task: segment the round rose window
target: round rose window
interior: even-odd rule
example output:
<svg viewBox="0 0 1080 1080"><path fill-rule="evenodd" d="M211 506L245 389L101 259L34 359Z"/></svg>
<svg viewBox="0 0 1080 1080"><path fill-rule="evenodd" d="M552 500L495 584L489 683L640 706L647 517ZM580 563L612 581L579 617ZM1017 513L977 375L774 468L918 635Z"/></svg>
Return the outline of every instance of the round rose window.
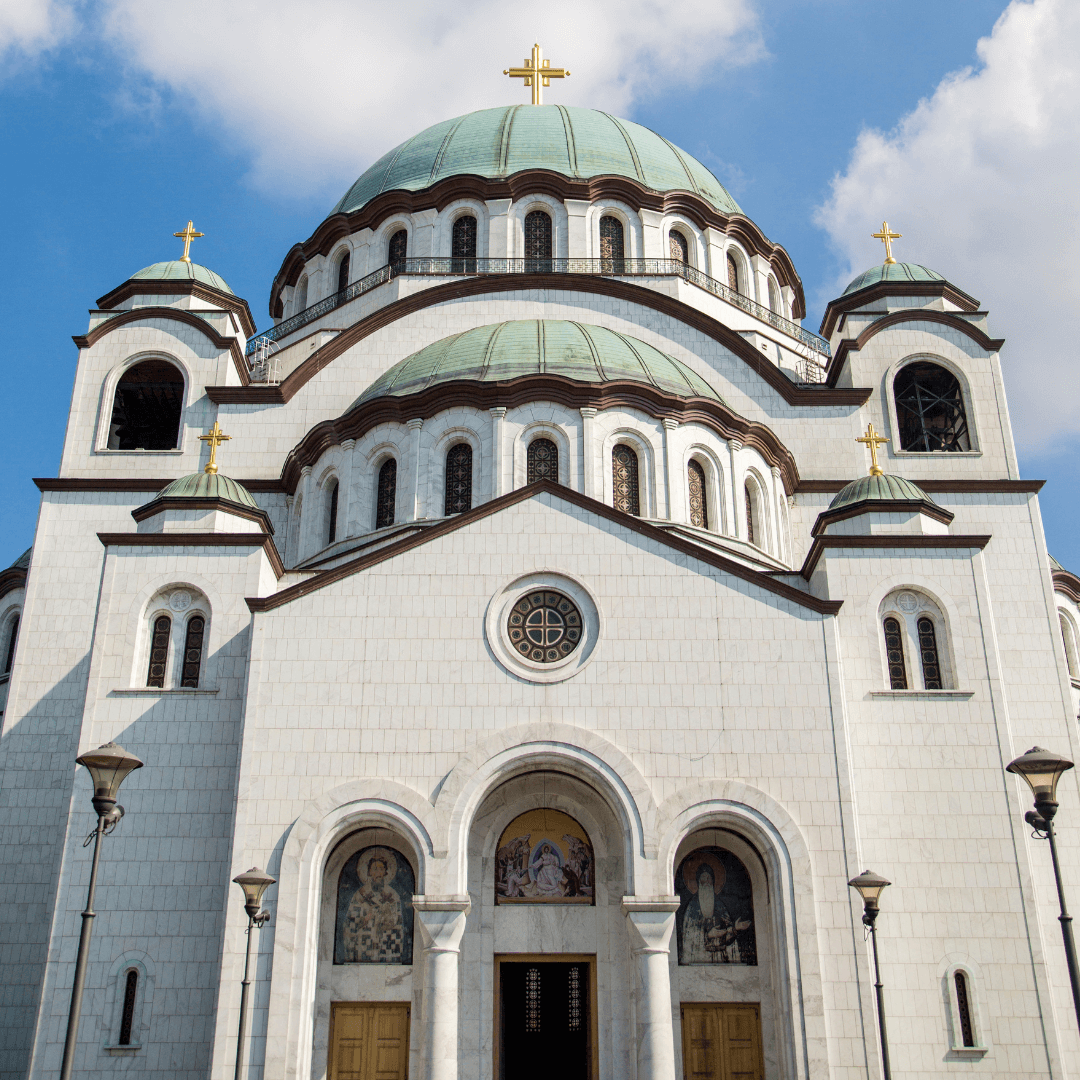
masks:
<svg viewBox="0 0 1080 1080"><path fill-rule="evenodd" d="M538 590L525 595L512 607L507 624L510 641L516 652L525 659L540 663L552 663L568 657L580 644L583 634L582 616L576 605L562 593L545 590Z"/></svg>

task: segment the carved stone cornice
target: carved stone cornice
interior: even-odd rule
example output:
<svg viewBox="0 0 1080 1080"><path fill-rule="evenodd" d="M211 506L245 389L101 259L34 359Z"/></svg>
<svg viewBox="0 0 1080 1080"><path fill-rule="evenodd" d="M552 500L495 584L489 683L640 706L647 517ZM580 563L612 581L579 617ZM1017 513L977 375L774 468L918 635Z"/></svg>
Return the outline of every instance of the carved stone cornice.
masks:
<svg viewBox="0 0 1080 1080"><path fill-rule="evenodd" d="M231 312L237 316L247 338L255 335L256 327L247 301L232 294L222 292L201 282L190 280L152 280L130 279L97 300L98 308L109 310L135 295L190 295Z"/></svg>

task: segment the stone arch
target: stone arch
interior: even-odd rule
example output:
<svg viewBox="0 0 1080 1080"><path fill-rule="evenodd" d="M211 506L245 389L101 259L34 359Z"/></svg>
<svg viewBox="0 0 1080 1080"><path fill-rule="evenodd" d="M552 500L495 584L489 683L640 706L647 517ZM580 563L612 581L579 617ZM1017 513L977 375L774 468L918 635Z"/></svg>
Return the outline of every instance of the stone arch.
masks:
<svg viewBox="0 0 1080 1080"><path fill-rule="evenodd" d="M960 453L978 453L980 449L979 426L974 394L969 373L955 360L938 353L923 351L918 351L905 356L891 364L884 375L884 390L892 439L890 453L897 454L938 453L942 451L922 451L905 449L901 446L900 433L900 420L896 400L895 384L902 371L909 366L916 363L931 364L943 369L956 380L959 386L969 447Z"/></svg>
<svg viewBox="0 0 1080 1080"><path fill-rule="evenodd" d="M120 446L118 435L114 430L121 386L133 371L143 365L167 365L177 372L179 386L175 436L172 446L167 448L150 448L143 452L165 452L182 449L184 432L184 413L189 401L192 384L192 377L189 368L174 354L160 350L148 350L129 357L109 371L103 383L96 436L94 449L98 451L124 449Z"/></svg>

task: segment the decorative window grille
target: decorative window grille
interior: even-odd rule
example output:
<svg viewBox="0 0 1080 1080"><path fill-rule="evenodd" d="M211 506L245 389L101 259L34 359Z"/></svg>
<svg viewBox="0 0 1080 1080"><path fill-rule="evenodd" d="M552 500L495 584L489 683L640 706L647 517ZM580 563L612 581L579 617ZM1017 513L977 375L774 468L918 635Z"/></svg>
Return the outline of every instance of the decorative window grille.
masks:
<svg viewBox="0 0 1080 1080"><path fill-rule="evenodd" d="M470 214L458 217L453 223L452 238L452 248L453 268L454 272L470 272L475 271L475 261L477 254L477 218Z"/></svg>
<svg viewBox="0 0 1080 1080"><path fill-rule="evenodd" d="M957 1008L961 1031L962 1043L964 1047L972 1047L976 1046L974 1028L972 1022L968 995L967 980L964 972L958 970L954 974L954 981L957 1003Z"/></svg>
<svg viewBox="0 0 1080 1080"><path fill-rule="evenodd" d="M131 1044L132 1031L138 984L138 972L134 969L127 971L121 1018L118 1045L126 1046Z"/></svg>
<svg viewBox="0 0 1080 1080"><path fill-rule="evenodd" d="M619 444L614 447L612 455L613 490L613 508L635 516L640 516L639 486L638 479L638 458L636 453L631 447L624 444Z"/></svg>
<svg viewBox="0 0 1080 1080"><path fill-rule="evenodd" d="M754 501L749 484L744 484L745 511L747 534L748 541L753 544L755 543L755 522Z"/></svg>
<svg viewBox="0 0 1080 1080"><path fill-rule="evenodd" d="M299 283L296 296L295 311L297 313L307 308L308 304L308 291L309 279L305 274Z"/></svg>
<svg viewBox="0 0 1080 1080"><path fill-rule="evenodd" d="M612 215L606 215L600 218L600 256L603 263L601 270L606 273L620 273L624 269L625 251L623 226L621 221Z"/></svg>
<svg viewBox="0 0 1080 1080"><path fill-rule="evenodd" d="M196 615L190 618L187 624L181 681L181 686L185 688L197 688L199 684L205 627L205 620L202 616Z"/></svg>
<svg viewBox="0 0 1080 1080"><path fill-rule="evenodd" d="M917 626L925 689L930 690L942 689L942 681L934 623L931 618L924 616L918 619Z"/></svg>
<svg viewBox="0 0 1080 1080"><path fill-rule="evenodd" d="M400 268L407 258L408 234L406 230L402 229L397 231L391 236L388 247L388 262L391 267Z"/></svg>
<svg viewBox="0 0 1080 1080"><path fill-rule="evenodd" d="M568 977L568 1031L573 1032L578 1032L582 1030L583 1020L583 1014L581 992L581 971L578 966L574 965L569 968Z"/></svg>
<svg viewBox="0 0 1080 1080"><path fill-rule="evenodd" d="M165 678L171 629L171 618L163 615L156 618L153 627L147 681L147 686L163 688Z"/></svg>
<svg viewBox="0 0 1080 1080"><path fill-rule="evenodd" d="M107 445L109 449L130 450L167 450L177 448L183 400L184 384L182 374L172 364L159 360L148 360L134 365L124 372L116 388Z"/></svg>
<svg viewBox="0 0 1080 1080"><path fill-rule="evenodd" d="M472 447L466 443L457 443L449 451L446 458L445 503L444 514L448 516L471 509L472 491Z"/></svg>
<svg viewBox="0 0 1080 1080"><path fill-rule="evenodd" d="M526 970L525 985L525 1031L539 1033L541 1029L541 974L538 967L531 967Z"/></svg>
<svg viewBox="0 0 1080 1080"><path fill-rule="evenodd" d="M378 477L375 528L379 529L394 524L396 513L396 482L397 464L395 459L390 458L381 466Z"/></svg>
<svg viewBox="0 0 1080 1080"><path fill-rule="evenodd" d="M927 362L916 362L903 367L895 379L894 388L901 450L954 452L970 450L970 440L961 387L955 376L939 365Z"/></svg>
<svg viewBox="0 0 1080 1080"><path fill-rule="evenodd" d="M687 466L690 515L690 524L703 529L708 529L708 516L705 472L700 463L692 459Z"/></svg>
<svg viewBox="0 0 1080 1080"><path fill-rule="evenodd" d="M341 258L338 265L337 291L340 292L347 288L349 283L350 265L350 255L347 251Z"/></svg>
<svg viewBox="0 0 1080 1080"><path fill-rule="evenodd" d="M689 251L688 242L685 236L680 232L676 230L669 231L669 258L684 264L689 264Z"/></svg>
<svg viewBox="0 0 1080 1080"><path fill-rule="evenodd" d="M327 544L334 543L337 537L337 527L339 496L339 484L334 482L331 489L329 500L327 539Z"/></svg>
<svg viewBox="0 0 1080 1080"><path fill-rule="evenodd" d="M549 268L552 257L552 219L546 212L537 210L531 212L526 216L524 225L525 241L524 256L526 260L540 260L536 262L526 263L526 269L537 273Z"/></svg>
<svg viewBox="0 0 1080 1080"><path fill-rule="evenodd" d="M527 452L527 483L531 483L541 480L549 480L555 483L559 483L558 466L558 449L555 443L548 439L539 438L534 440L529 444Z"/></svg>
<svg viewBox="0 0 1080 1080"><path fill-rule="evenodd" d="M883 624L885 639L886 653L891 689L896 690L904 690L908 689L903 644L903 637L901 625L898 619L890 616L884 619Z"/></svg>
<svg viewBox="0 0 1080 1080"><path fill-rule="evenodd" d="M15 615L9 623L4 665L3 670L3 674L9 674L12 670L20 622L20 615Z"/></svg>
<svg viewBox="0 0 1080 1080"><path fill-rule="evenodd" d="M728 285L734 292L740 292L738 266L736 260L733 255L728 254L726 258Z"/></svg>
<svg viewBox="0 0 1080 1080"><path fill-rule="evenodd" d="M768 281L769 307L774 313L782 315L782 307L779 290L775 281L770 277Z"/></svg>

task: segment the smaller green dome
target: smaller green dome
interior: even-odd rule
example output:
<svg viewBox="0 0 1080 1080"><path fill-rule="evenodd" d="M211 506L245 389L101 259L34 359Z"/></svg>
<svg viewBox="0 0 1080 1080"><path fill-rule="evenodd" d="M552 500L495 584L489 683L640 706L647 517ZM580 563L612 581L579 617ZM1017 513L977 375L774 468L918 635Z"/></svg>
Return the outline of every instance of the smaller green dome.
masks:
<svg viewBox="0 0 1080 1080"><path fill-rule="evenodd" d="M17 559L11 565L8 569L26 569L29 567L32 551L32 547L30 547Z"/></svg>
<svg viewBox="0 0 1080 1080"><path fill-rule="evenodd" d="M183 281L196 281L230 295L236 295L221 277L206 267L192 262L185 262L181 260L172 260L153 264L132 275L132 280Z"/></svg>
<svg viewBox="0 0 1080 1080"><path fill-rule="evenodd" d="M874 266L854 279L845 289L843 296L883 282L909 283L914 282L945 282L942 276L922 265L902 262Z"/></svg>
<svg viewBox="0 0 1080 1080"><path fill-rule="evenodd" d="M157 498L190 498L194 499L217 498L236 503L256 510L260 509L253 497L243 486L234 480L220 473L199 472L182 477L172 482L159 492Z"/></svg>
<svg viewBox="0 0 1080 1080"><path fill-rule="evenodd" d="M864 476L847 485L834 497L829 507L830 512L856 504L869 501L908 501L926 503L937 505L923 490L910 480L894 475L883 474Z"/></svg>

